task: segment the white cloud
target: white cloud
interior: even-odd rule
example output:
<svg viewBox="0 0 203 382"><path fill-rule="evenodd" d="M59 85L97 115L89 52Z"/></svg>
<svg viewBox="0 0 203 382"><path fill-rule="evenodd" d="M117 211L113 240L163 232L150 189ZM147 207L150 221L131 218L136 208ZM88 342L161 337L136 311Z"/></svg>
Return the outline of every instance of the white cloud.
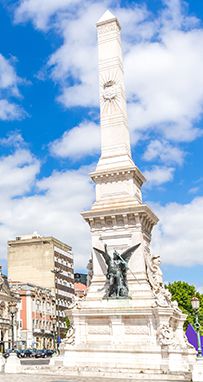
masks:
<svg viewBox="0 0 203 382"><path fill-rule="evenodd" d="M65 107L80 106L87 107L98 106L99 95L98 90L97 63L96 29L95 24L96 22L105 10L105 4L93 4L85 10L82 9L74 18L64 20L64 22L60 24L62 34L64 41L61 47L52 54L49 60L48 64L52 70L52 78L56 81L58 81L61 87L61 93L58 99ZM70 85L69 81L70 78L74 79L74 83Z"/></svg>
<svg viewBox="0 0 203 382"><path fill-rule="evenodd" d="M17 86L18 79L14 69L10 63L0 54L0 89L7 89L9 88L11 92L15 95L18 95L18 90L16 84Z"/></svg>
<svg viewBox="0 0 203 382"><path fill-rule="evenodd" d="M194 30L189 32L177 31L171 31L162 37L162 41L142 44L132 47L130 52L126 55L125 64L127 86L130 103L129 108L131 122L134 118L132 129L137 129L141 130L152 129L160 133L168 139L179 141L189 141L195 139L199 133L198 129L193 126L193 122L202 115L203 105L203 74L201 77L203 54L203 30Z"/></svg>
<svg viewBox="0 0 203 382"><path fill-rule="evenodd" d="M173 163L175 163L180 165L183 163L184 157L184 153L179 148L175 147L174 147L166 141L162 141L155 139L150 142L143 156L143 159L147 161L156 160L154 159L159 159L163 162L168 164Z"/></svg>
<svg viewBox="0 0 203 382"><path fill-rule="evenodd" d="M88 167L84 167L77 170L62 172L54 172L48 177L38 180L37 177L39 170L39 161L27 150L23 150L17 149L14 154L5 157L1 157L0 166L0 208L1 212L0 219L0 250L2 258L6 258L7 252L6 248L7 240L12 239L22 234L28 234L36 231L43 235L52 235L68 244L73 246L73 251L75 255L75 262L76 268L81 267L85 268L88 261L90 250L90 232L88 227L79 213L87 208L92 204L94 197L94 192L93 185L89 179L88 173L91 169Z"/></svg>
<svg viewBox="0 0 203 382"><path fill-rule="evenodd" d="M62 137L54 141L50 146L50 150L52 154L64 158L68 157L73 158L80 158L86 155L93 155L100 150L100 130L99 126L92 122L84 121L79 125L64 133Z"/></svg>
<svg viewBox="0 0 203 382"><path fill-rule="evenodd" d="M0 119L3 120L8 120L21 119L25 114L22 108L16 104L8 101L9 100L4 99L0 99Z"/></svg>
<svg viewBox="0 0 203 382"><path fill-rule="evenodd" d="M200 187L198 186L194 187L191 187L188 192L192 194L197 194L200 189Z"/></svg>
<svg viewBox="0 0 203 382"><path fill-rule="evenodd" d="M38 169L37 162L33 170L35 160L29 151L18 151L13 155L2 161L0 171L1 178L6 177L0 189L0 208L1 212L0 223L0 234L1 256L6 257L6 243L8 239L12 239L19 235L31 233L35 231L43 235L52 235L73 246L76 268L85 268L89 257L91 241L89 228L80 215L81 210L89 209L95 197L93 184L89 180L88 173L90 169L85 167L78 170L56 172L38 181L36 177ZM202 250L203 246L202 230L203 220L203 198L196 198L190 203L183 205L176 203L172 203L165 206L156 205L152 206L160 220L152 235L153 241L153 251L160 254L163 262L169 264L179 265L183 264L188 265L203 264ZM31 195L24 195L22 193L31 191L34 184L35 188ZM14 195L22 196L15 199Z"/></svg>
<svg viewBox="0 0 203 382"><path fill-rule="evenodd" d="M8 156L4 156L0 157L0 180L1 178L0 187L0 194L3 201L10 197L14 197L22 195L27 192L30 191L31 187L40 168L40 164L38 160L32 156L32 154L27 150L23 150L19 149L13 154Z"/></svg>
<svg viewBox="0 0 203 382"><path fill-rule="evenodd" d="M57 12L61 12L64 11L69 10L70 6L78 6L76 5L82 1L80 0L56 0L58 1L52 0L45 1L37 0L22 0L16 10L15 15L15 22L18 23L26 21L32 19L36 27L43 30L47 28L51 17Z"/></svg>
<svg viewBox="0 0 203 382"><path fill-rule="evenodd" d="M191 203L186 204L170 203L165 206L161 206L157 205L153 206L160 220L152 235L153 239L153 248L155 253L159 253L163 262L168 264L188 266L198 264L203 264L202 247L203 249L203 237L202 233L203 221L203 197L199 197L191 201Z"/></svg>
<svg viewBox="0 0 203 382"><path fill-rule="evenodd" d="M3 138L0 138L0 145L8 147L21 147L26 146L26 144L20 132L16 131L10 131L7 137Z"/></svg>
<svg viewBox="0 0 203 382"><path fill-rule="evenodd" d="M177 0L162 0L163 5L165 5L165 7L162 11L160 17L160 23L162 27L164 30L179 29L183 27L186 29L192 27L193 27L199 24L199 20L194 16L190 16L187 14L188 8L188 3L184 0L185 1Z"/></svg>
<svg viewBox="0 0 203 382"><path fill-rule="evenodd" d="M173 178L174 168L170 167L158 166L153 166L151 169L151 170L144 171L143 173L147 181L145 188L149 188L153 186L159 186L163 184L172 180Z"/></svg>
<svg viewBox="0 0 203 382"><path fill-rule="evenodd" d="M9 120L18 119L22 118L25 114L21 107L14 102L9 99L15 97L19 98L20 94L18 88L18 86L21 80L17 75L14 68L8 60L0 53L0 120Z"/></svg>

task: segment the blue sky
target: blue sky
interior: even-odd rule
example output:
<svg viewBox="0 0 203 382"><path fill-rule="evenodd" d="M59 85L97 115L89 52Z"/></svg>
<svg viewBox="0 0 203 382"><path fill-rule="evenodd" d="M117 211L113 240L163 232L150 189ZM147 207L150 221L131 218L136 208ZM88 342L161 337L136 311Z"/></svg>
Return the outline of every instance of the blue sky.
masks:
<svg viewBox="0 0 203 382"><path fill-rule="evenodd" d="M203 254L203 175L202 171L203 117L203 5L201 1L159 0L136 1L48 0L22 0L16 1L0 0L0 123L1 127L0 142L0 205L1 209L0 226L0 245L1 261L6 272L7 241L18 235L36 232L43 235L53 235L73 246L77 270L85 269L90 251L90 238L89 229L80 216L80 211L89 208L94 200L94 188L87 174L94 168L99 156L100 143L99 132L98 87L96 32L95 23L108 7L118 18L122 27L122 38L126 89L133 158L148 180L143 189L143 197L161 219L153 233L152 251L161 255L165 281L186 280L202 288Z"/></svg>

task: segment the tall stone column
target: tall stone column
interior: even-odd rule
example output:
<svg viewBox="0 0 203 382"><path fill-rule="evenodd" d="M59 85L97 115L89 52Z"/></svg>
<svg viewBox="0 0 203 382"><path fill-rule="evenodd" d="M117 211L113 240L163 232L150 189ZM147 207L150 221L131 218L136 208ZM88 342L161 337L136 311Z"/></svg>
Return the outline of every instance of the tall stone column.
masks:
<svg viewBox="0 0 203 382"><path fill-rule="evenodd" d="M141 243L135 255L131 257L129 265L132 272L128 274L128 278L132 294L137 279L146 279L145 262L144 254L148 249L151 237L151 230L158 220L148 206L142 204L142 198L141 187L145 179L142 173L135 165L131 157L130 140L127 118L122 53L121 49L120 26L116 17L107 10L97 23L100 96L101 146L101 156L95 171L90 175L96 186L96 200L90 211L81 213L91 228L93 247L103 249L106 243L111 254L115 248L121 253L131 246ZM106 263L93 252L93 280L89 291L93 290L97 293L105 283Z"/></svg>
<svg viewBox="0 0 203 382"><path fill-rule="evenodd" d="M97 167L97 171L105 170L110 168L132 166L134 165L131 158L130 140L129 135L127 117L125 91L123 69L123 63L121 47L120 32L120 26L118 21L114 15L107 10L97 23L98 39L99 74L100 94L100 110L101 132L101 157Z"/></svg>

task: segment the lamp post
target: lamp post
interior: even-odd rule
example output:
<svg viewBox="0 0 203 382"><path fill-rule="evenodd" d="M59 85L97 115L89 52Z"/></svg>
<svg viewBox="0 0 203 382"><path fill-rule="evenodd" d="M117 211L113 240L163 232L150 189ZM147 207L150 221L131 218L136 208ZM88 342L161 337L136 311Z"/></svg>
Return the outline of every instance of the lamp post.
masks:
<svg viewBox="0 0 203 382"><path fill-rule="evenodd" d="M59 310L58 293L58 282L57 277L64 272L63 271L61 268L56 268L50 271L53 273L54 273L55 277L56 293L56 322L57 340L57 349L59 352L60 338L60 327L59 314Z"/></svg>
<svg viewBox="0 0 203 382"><path fill-rule="evenodd" d="M12 351L14 351L14 317L17 312L17 306L15 302L11 302L9 305L9 311L11 315L11 325L12 341Z"/></svg>
<svg viewBox="0 0 203 382"><path fill-rule="evenodd" d="M55 327L56 323L56 315L55 318L54 318L52 323L53 325L53 340L54 350L56 350L56 325Z"/></svg>
<svg viewBox="0 0 203 382"><path fill-rule="evenodd" d="M198 298L197 297L193 297L191 300L191 304L194 312L195 317L195 321L194 326L196 330L197 335L198 347L197 357L201 357L202 355L201 343L200 330L200 326L198 317L199 307L200 303Z"/></svg>

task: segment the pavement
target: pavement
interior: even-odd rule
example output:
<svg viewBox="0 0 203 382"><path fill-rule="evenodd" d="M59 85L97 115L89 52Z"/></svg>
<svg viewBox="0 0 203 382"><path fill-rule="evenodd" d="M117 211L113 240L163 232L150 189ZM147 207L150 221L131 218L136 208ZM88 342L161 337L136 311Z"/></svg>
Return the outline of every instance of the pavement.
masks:
<svg viewBox="0 0 203 382"><path fill-rule="evenodd" d="M116 382L121 382L124 380L120 379L115 379L103 378L83 377L85 378L79 377L57 376L52 375L28 374L0 374L0 382ZM125 382L129 382L126 379Z"/></svg>

